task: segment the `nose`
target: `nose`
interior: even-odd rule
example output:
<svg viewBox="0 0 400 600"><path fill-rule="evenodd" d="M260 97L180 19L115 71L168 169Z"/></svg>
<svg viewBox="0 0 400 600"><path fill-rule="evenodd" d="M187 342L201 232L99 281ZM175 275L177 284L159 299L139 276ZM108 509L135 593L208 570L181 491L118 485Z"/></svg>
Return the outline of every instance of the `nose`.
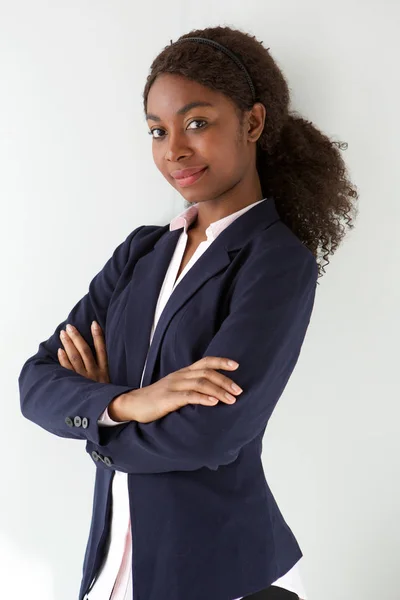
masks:
<svg viewBox="0 0 400 600"><path fill-rule="evenodd" d="M174 132L170 131L167 136L167 147L165 155L166 160L173 162L177 162L181 158L190 155L191 151L187 144L187 140L186 136L178 131Z"/></svg>

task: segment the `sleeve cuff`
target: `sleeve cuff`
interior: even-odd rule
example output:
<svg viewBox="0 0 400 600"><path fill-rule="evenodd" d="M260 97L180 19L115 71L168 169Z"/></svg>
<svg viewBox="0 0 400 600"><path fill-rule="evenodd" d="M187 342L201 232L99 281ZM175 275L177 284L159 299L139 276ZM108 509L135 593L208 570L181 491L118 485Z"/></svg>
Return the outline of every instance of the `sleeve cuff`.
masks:
<svg viewBox="0 0 400 600"><path fill-rule="evenodd" d="M103 426L115 426L123 423L127 423L130 421L116 421L112 419L109 415L108 410L108 406L100 416L98 420L98 425Z"/></svg>

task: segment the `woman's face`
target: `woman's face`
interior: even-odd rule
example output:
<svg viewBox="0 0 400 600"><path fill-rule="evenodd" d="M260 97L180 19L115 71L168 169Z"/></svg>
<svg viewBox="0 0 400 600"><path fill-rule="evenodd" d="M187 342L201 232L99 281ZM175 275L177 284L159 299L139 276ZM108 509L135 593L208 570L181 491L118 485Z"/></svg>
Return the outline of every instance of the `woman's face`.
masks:
<svg viewBox="0 0 400 600"><path fill-rule="evenodd" d="M241 128L233 103L221 93L210 89L194 81L177 74L161 74L153 83L148 94L147 109L147 123L152 135L152 150L154 162L167 181L189 202L201 202L218 198L233 188L245 178L254 178L255 166L255 145L254 132L250 131L247 118ZM207 167L198 179L189 185L182 185L170 174L175 171L193 167ZM192 106L185 109L190 104L200 102L210 104L206 106ZM263 124L260 124L257 138L261 133Z"/></svg>

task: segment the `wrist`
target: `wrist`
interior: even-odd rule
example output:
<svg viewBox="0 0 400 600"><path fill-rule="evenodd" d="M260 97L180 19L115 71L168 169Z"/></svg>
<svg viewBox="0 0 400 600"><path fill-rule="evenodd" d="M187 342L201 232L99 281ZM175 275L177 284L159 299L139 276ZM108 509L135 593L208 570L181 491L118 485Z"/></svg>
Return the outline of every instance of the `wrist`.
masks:
<svg viewBox="0 0 400 600"><path fill-rule="evenodd" d="M132 415L128 413L130 406L128 400L131 392L126 392L114 398L108 406L108 414L111 419L115 421L120 422L132 420Z"/></svg>

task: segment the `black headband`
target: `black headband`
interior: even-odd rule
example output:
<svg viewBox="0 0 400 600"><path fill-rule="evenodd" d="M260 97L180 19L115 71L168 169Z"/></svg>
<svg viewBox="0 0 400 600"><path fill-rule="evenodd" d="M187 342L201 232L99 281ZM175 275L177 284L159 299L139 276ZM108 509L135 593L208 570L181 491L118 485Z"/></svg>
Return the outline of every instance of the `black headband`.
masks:
<svg viewBox="0 0 400 600"><path fill-rule="evenodd" d="M187 37L176 40L173 45L183 42L188 41L194 41L210 45L220 50L230 57L243 72L246 78L248 83L251 90L253 102L255 102L256 96L255 89L253 83L249 74L246 68L239 58L230 50L218 42L208 38L198 37Z"/></svg>

